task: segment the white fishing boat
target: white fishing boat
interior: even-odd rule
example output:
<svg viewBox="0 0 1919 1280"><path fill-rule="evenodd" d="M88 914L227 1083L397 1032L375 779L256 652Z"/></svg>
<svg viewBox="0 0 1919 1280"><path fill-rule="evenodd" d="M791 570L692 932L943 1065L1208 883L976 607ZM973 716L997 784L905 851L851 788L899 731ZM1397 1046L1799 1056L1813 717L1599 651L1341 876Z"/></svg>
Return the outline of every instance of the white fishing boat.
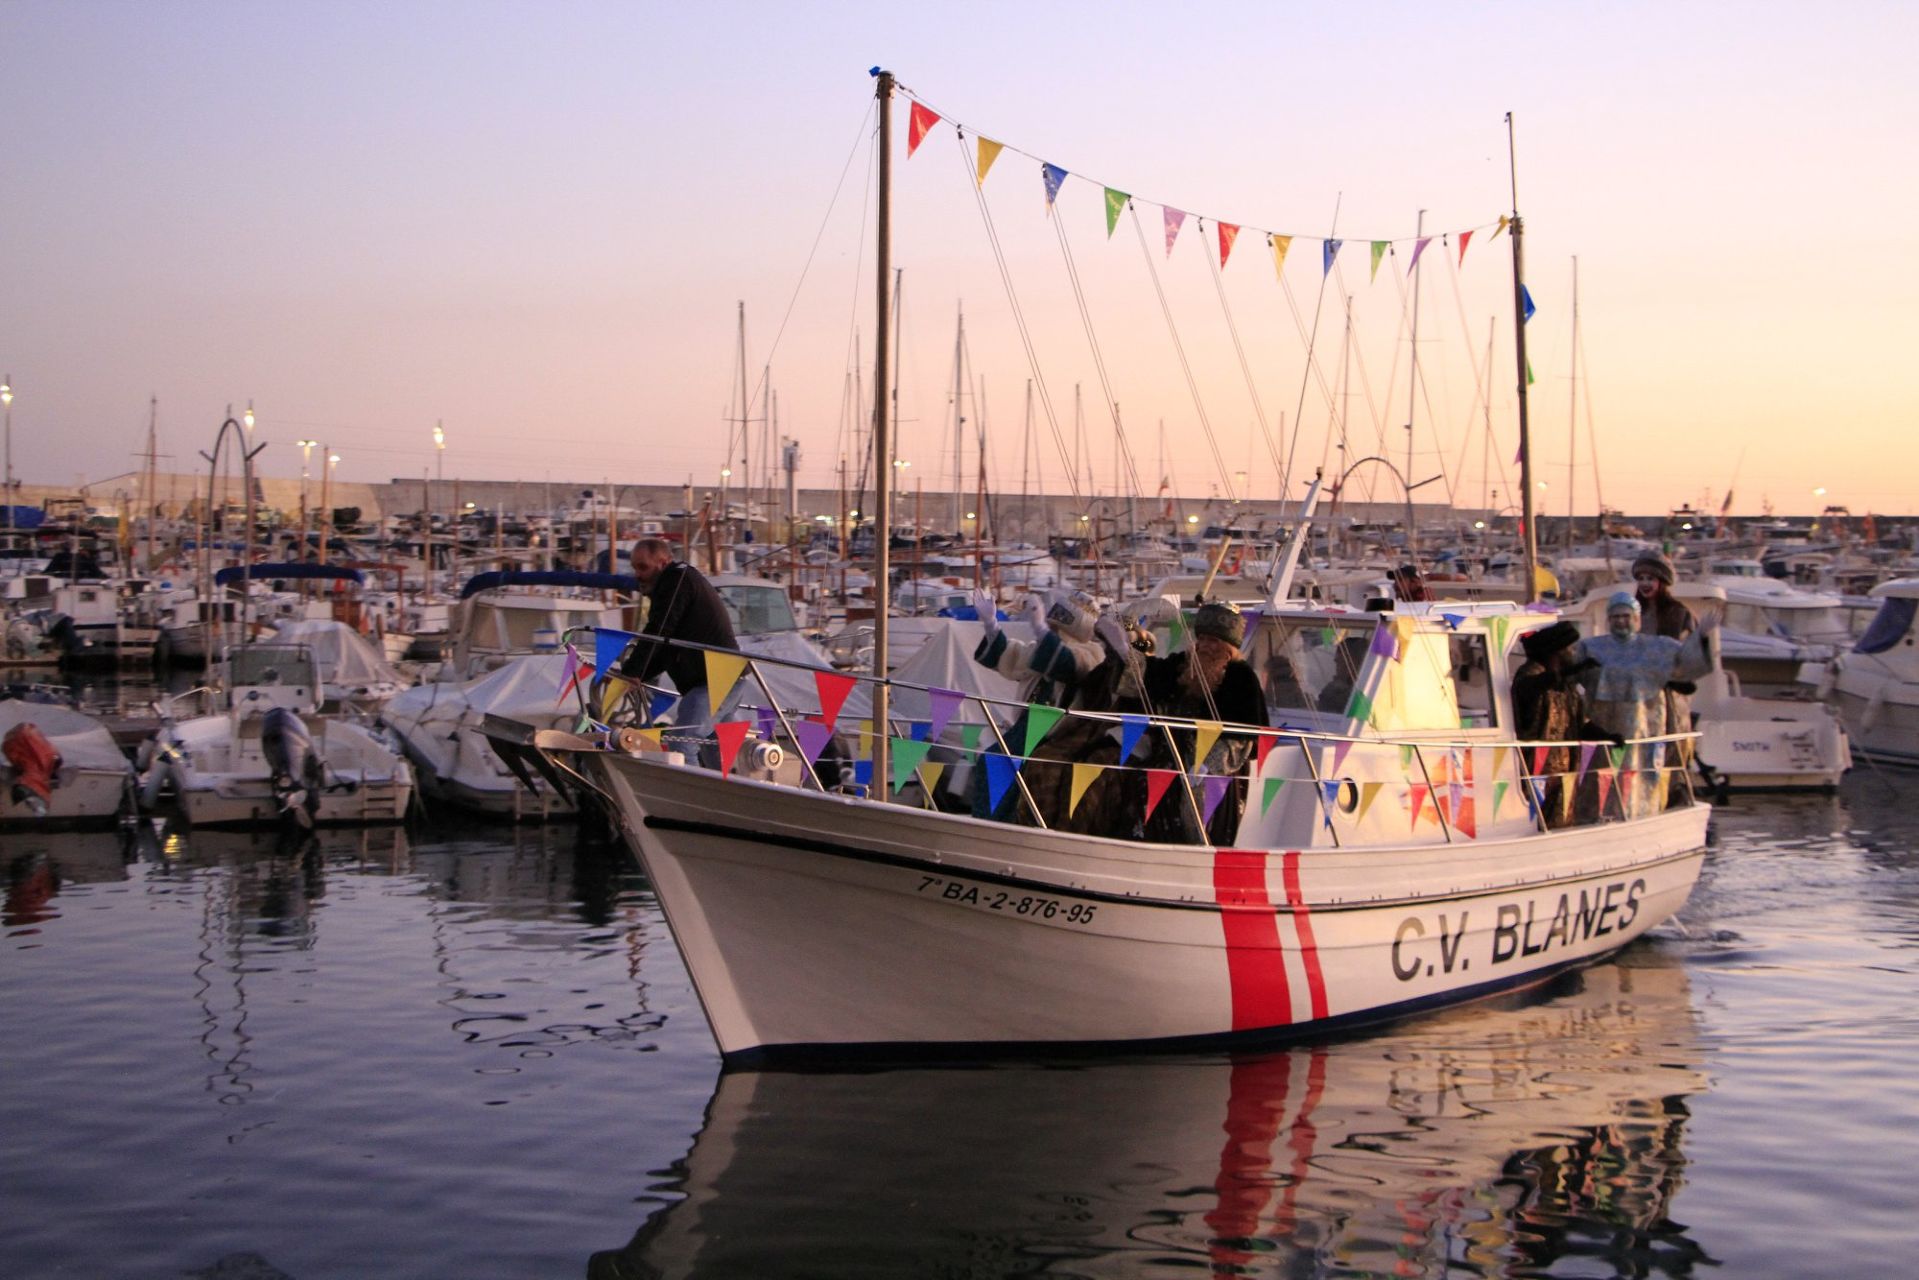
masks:
<svg viewBox="0 0 1919 1280"><path fill-rule="evenodd" d="M524 570L486 572L468 579L450 616L441 679L463 681L485 674L517 656L560 653L561 637L574 627L621 626L624 600L636 600L643 592L632 576L581 572Z"/></svg>
<svg viewBox="0 0 1919 1280"><path fill-rule="evenodd" d="M1004 822L934 808L926 766L965 694L924 690L930 721L909 723L892 708L889 541L874 545L875 681L866 728L837 728L854 676L816 670L819 701L740 719L729 687L758 686L761 657L708 656L713 751L671 752L641 728L595 735L501 729L500 742L601 793L646 868L726 1060L871 1050L949 1053L1075 1046L1183 1046L1313 1037L1537 982L1621 948L1668 918L1685 902L1701 867L1708 816L1667 738L1618 745L1514 742L1507 658L1523 634L1554 619L1510 604L1402 605L1392 612L1283 611L1316 483L1245 653L1282 728L1039 707L998 709L987 739L959 745L983 763L989 811L1020 815ZM879 114L876 280L888 280L892 73L876 67ZM873 458L889 461L886 357L875 357ZM1526 573L1536 581L1529 454L1522 434L1520 487ZM1045 754L1046 741L1103 744L1120 738L1106 763ZM877 486L871 526L892 528L888 486ZM835 762L833 790L814 766L837 734ZM879 288L875 332L888 332L889 290ZM1081 832L1064 830L1081 802L1095 806ZM1004 738L1014 713L1025 723L1020 743ZM1027 774L1073 784L1028 787Z"/></svg>
<svg viewBox="0 0 1919 1280"><path fill-rule="evenodd" d="M1700 867L1708 812L1660 742L1630 745L1631 759L1608 756L1562 784L1598 792L1594 820L1561 827L1540 801L1549 793L1530 744L1512 742L1505 656L1523 632L1552 619L1504 606L1410 606L1391 616L1322 610L1268 617L1247 648L1257 669L1285 658L1309 693L1341 679L1336 656L1365 648L1344 712L1318 712L1267 682L1288 729L1267 731L1234 847L1146 842L1054 831L1045 813L1020 826L862 795L817 790L804 770L770 781L703 769L629 739L623 752L554 730L529 737L551 763L584 779L609 800L651 879L728 1059L833 1051L1138 1044L1160 1046L1314 1036L1539 981L1617 949L1667 918L1685 901ZM1161 786L1161 803L1209 807L1238 782L1120 768L1116 785ZM1149 733L1254 734L1246 728L1149 719Z"/></svg>
<svg viewBox="0 0 1919 1280"><path fill-rule="evenodd" d="M1832 701L1858 753L1885 763L1919 766L1919 635L1914 626L1915 613L1919 611L1919 578L1906 578L1879 584L1869 595L1879 602L1879 611L1852 649L1825 663L1809 665L1800 677L1817 695Z"/></svg>
<svg viewBox="0 0 1919 1280"><path fill-rule="evenodd" d="M193 826L268 826L290 821L303 825L369 825L402 821L413 796L414 773L397 746L385 734L351 717L319 715L322 676L310 650L300 645L254 644L230 650L220 669L221 711L176 722L168 718L142 754L141 803L152 809L169 794Z"/></svg>
<svg viewBox="0 0 1919 1280"><path fill-rule="evenodd" d="M1795 695L1798 671L1804 663L1827 661L1851 642L1846 604L1837 596L1803 590L1781 580L1765 576L1757 561L1731 559L1709 562L1706 583L1723 589L1727 603L1721 638L1721 660L1726 670L1737 676L1744 694L1770 697Z"/></svg>
<svg viewBox="0 0 1919 1280"><path fill-rule="evenodd" d="M102 722L70 707L16 698L0 699L0 830L105 828L113 826L123 812L130 812L132 767Z"/></svg>

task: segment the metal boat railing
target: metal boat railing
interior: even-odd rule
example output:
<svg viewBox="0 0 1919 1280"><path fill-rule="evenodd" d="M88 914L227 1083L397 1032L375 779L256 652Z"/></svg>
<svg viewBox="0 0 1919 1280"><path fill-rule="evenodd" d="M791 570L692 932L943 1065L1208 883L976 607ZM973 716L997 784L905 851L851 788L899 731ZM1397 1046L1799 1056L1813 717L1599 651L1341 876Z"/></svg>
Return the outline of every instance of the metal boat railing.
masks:
<svg viewBox="0 0 1919 1280"><path fill-rule="evenodd" d="M1177 735L1211 733L1210 743L1269 739L1272 747L1293 743L1324 805L1366 805L1365 788L1379 780L1327 775L1325 762L1338 770L1355 757L1391 748L1408 774L1414 765L1446 844L1455 843L1461 819L1438 802L1441 789L1460 786L1453 760L1479 750L1508 755L1513 768L1512 786L1524 797L1537 831L1648 816L1649 802L1629 799L1618 777L1627 756L1637 763L1630 775L1653 773L1666 783L1651 789L1659 808L1697 804L1698 798L1682 746L1698 739L1696 731L1616 741L1587 739L1540 741L1445 735L1444 729L1396 735L1339 733L1288 726L1257 726L1132 711L1060 709L1059 724L1077 718L1121 731L1138 724L1161 738L1183 796L1203 840L1211 811L1194 780L1224 777L1249 784L1259 781L1259 768L1242 763L1226 775L1207 773L1205 759L1187 759ZM764 707L800 760L802 785L885 801L888 792L904 791L906 780L878 779L828 786L817 766L818 752L808 754L795 724L803 719L821 723L819 715L783 705L764 669L775 668L864 685L884 684L892 691L948 698L953 709L939 721L945 731L961 721L960 708L977 707L982 736L989 730L999 753L1018 761L1072 766L1074 760L1030 754L1050 730L1024 754L1015 751L1004 730L1035 705L888 677L884 678L721 647L596 628L575 628L562 638L570 650L576 636L603 633L626 637L622 658L634 640L741 661L740 674L706 722L692 727L654 723L665 699L678 696L669 688L614 672L615 693L608 695L608 672L593 671L591 683L576 682L583 730L601 730L610 749L626 750L620 731L658 732L658 745L676 742L696 752L713 743L718 725L741 722L727 712ZM982 765L988 749L933 739L932 722L899 715L896 700L886 726L889 736L973 756L972 764ZM1042 830L1054 827L1019 769L1011 776L1025 811ZM1575 771L1537 772L1537 752L1567 749L1583 758ZM1577 795L1589 774L1606 773L1613 779L1590 805ZM1548 791L1562 804L1562 820L1556 824L1547 810ZM1667 798L1672 773L1684 782L1683 796ZM1436 779L1430 756L1443 756L1447 764L1445 777ZM836 717L827 726L835 739L848 734ZM1343 839L1329 815L1327 827L1336 848ZM1122 761L1101 768L1149 771ZM930 789L921 784L923 804L933 805ZM751 702L748 687L757 689L765 703ZM927 737L917 737L915 726L928 723ZM1606 764L1593 764L1602 749L1609 753ZM1618 798L1617 814L1609 817L1609 800ZM879 733L863 721L859 733Z"/></svg>

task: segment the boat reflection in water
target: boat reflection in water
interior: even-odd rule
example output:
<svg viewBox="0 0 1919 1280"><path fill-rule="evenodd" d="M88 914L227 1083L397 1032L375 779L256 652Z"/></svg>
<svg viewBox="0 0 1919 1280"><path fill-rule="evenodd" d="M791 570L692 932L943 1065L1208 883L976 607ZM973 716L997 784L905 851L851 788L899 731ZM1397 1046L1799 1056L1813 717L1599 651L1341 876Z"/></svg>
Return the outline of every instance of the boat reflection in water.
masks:
<svg viewBox="0 0 1919 1280"><path fill-rule="evenodd" d="M1192 1275L1353 1274L1357 1275L1530 1274L1568 1257L1588 1258L1598 1274L1684 1274L1710 1259L1668 1216L1682 1177L1686 1097L1708 1087L1684 972L1675 957L1639 948L1615 962L1564 976L1545 992L1433 1016L1378 1037L1262 1055L828 1073L724 1072L691 1152L656 1191L685 1195L645 1222L625 1248L592 1255L587 1274L600 1279L693 1275Z"/></svg>

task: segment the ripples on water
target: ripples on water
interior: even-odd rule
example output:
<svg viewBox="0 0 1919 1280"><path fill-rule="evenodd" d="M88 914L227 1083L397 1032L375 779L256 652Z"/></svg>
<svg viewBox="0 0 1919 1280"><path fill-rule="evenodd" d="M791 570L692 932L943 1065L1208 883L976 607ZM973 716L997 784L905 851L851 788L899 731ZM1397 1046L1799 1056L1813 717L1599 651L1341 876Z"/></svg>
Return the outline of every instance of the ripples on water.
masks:
<svg viewBox="0 0 1919 1280"><path fill-rule="evenodd" d="M1688 910L1648 943L1540 992L1426 1018L1375 1036L1267 1055L884 1071L724 1073L646 881L619 850L576 845L572 831L457 828L324 835L301 843L243 835L1 837L6 879L0 979L0 1272L11 1275L430 1276L1514 1276L1907 1274L1919 1236L1906 1179L1919 1128L1910 1064L1919 1052L1919 870L1909 776L1896 794L1868 775L1835 799L1743 799L1715 815L1713 855Z"/></svg>

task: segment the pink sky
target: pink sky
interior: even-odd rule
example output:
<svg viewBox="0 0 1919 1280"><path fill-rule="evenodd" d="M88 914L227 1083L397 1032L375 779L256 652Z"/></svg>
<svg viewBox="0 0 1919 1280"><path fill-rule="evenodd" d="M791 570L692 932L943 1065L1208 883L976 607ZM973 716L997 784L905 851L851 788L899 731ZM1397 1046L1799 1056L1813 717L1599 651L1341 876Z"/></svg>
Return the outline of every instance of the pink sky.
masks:
<svg viewBox="0 0 1919 1280"><path fill-rule="evenodd" d="M1535 446L1549 513L1564 511L1571 389L1570 260L1579 256L1583 367L1606 502L1639 513L1721 498L1736 478L1738 508L1919 510L1919 366L1909 356L1919 278L1910 141L1919 134L1918 10L1904 4L1539 6L1011 5L936 6L361 4L291 6L14 3L0 10L9 276L0 297L0 368L12 375L15 476L54 483L126 470L141 445L151 393L176 466L208 444L227 404L255 403L266 471L297 476L301 436L328 440L350 480L417 475L433 466L432 424L446 422L448 477L718 482L735 371L735 308L745 301L753 381L770 354L783 431L803 444L803 484L829 485L840 448L853 329L871 358L871 249L861 234L873 62L970 127L1072 171L1058 207L1145 488L1156 488L1162 418L1174 486L1273 497L1278 476L1256 426L1260 412L1305 469L1325 458L1330 418L1262 239L1248 230L1215 288L1193 221L1167 259L1158 202L1269 230L1325 236L1337 201L1344 251L1324 301L1316 358L1329 381L1341 373L1341 292L1355 310L1349 443L1405 461L1408 397L1404 266L1419 209L1438 232L1488 223L1510 207L1503 113L1515 112L1533 324ZM953 314L964 303L973 371L984 388L995 484L1017 488L1026 361L958 142L942 125L909 163L899 103L895 262L906 269L900 453L932 492L947 483ZM1413 469L1477 503L1484 455L1510 463L1514 439L1510 256L1504 239L1425 257ZM1112 427L1033 160L1007 151L983 189L1063 429L1082 383L1096 487L1112 487ZM1100 182L1132 191L1178 336L1176 347L1130 222L1106 241ZM1321 283L1318 241L1297 241L1285 277L1309 325ZM1475 401L1489 323L1497 328L1490 448ZM1576 502L1596 502L1582 416ZM1400 242L1369 284L1367 240ZM1177 353L1183 347L1214 437L1209 444ZM1063 465L1046 431L1045 476L1059 490ZM1253 370L1250 390L1232 341L1229 314Z"/></svg>

